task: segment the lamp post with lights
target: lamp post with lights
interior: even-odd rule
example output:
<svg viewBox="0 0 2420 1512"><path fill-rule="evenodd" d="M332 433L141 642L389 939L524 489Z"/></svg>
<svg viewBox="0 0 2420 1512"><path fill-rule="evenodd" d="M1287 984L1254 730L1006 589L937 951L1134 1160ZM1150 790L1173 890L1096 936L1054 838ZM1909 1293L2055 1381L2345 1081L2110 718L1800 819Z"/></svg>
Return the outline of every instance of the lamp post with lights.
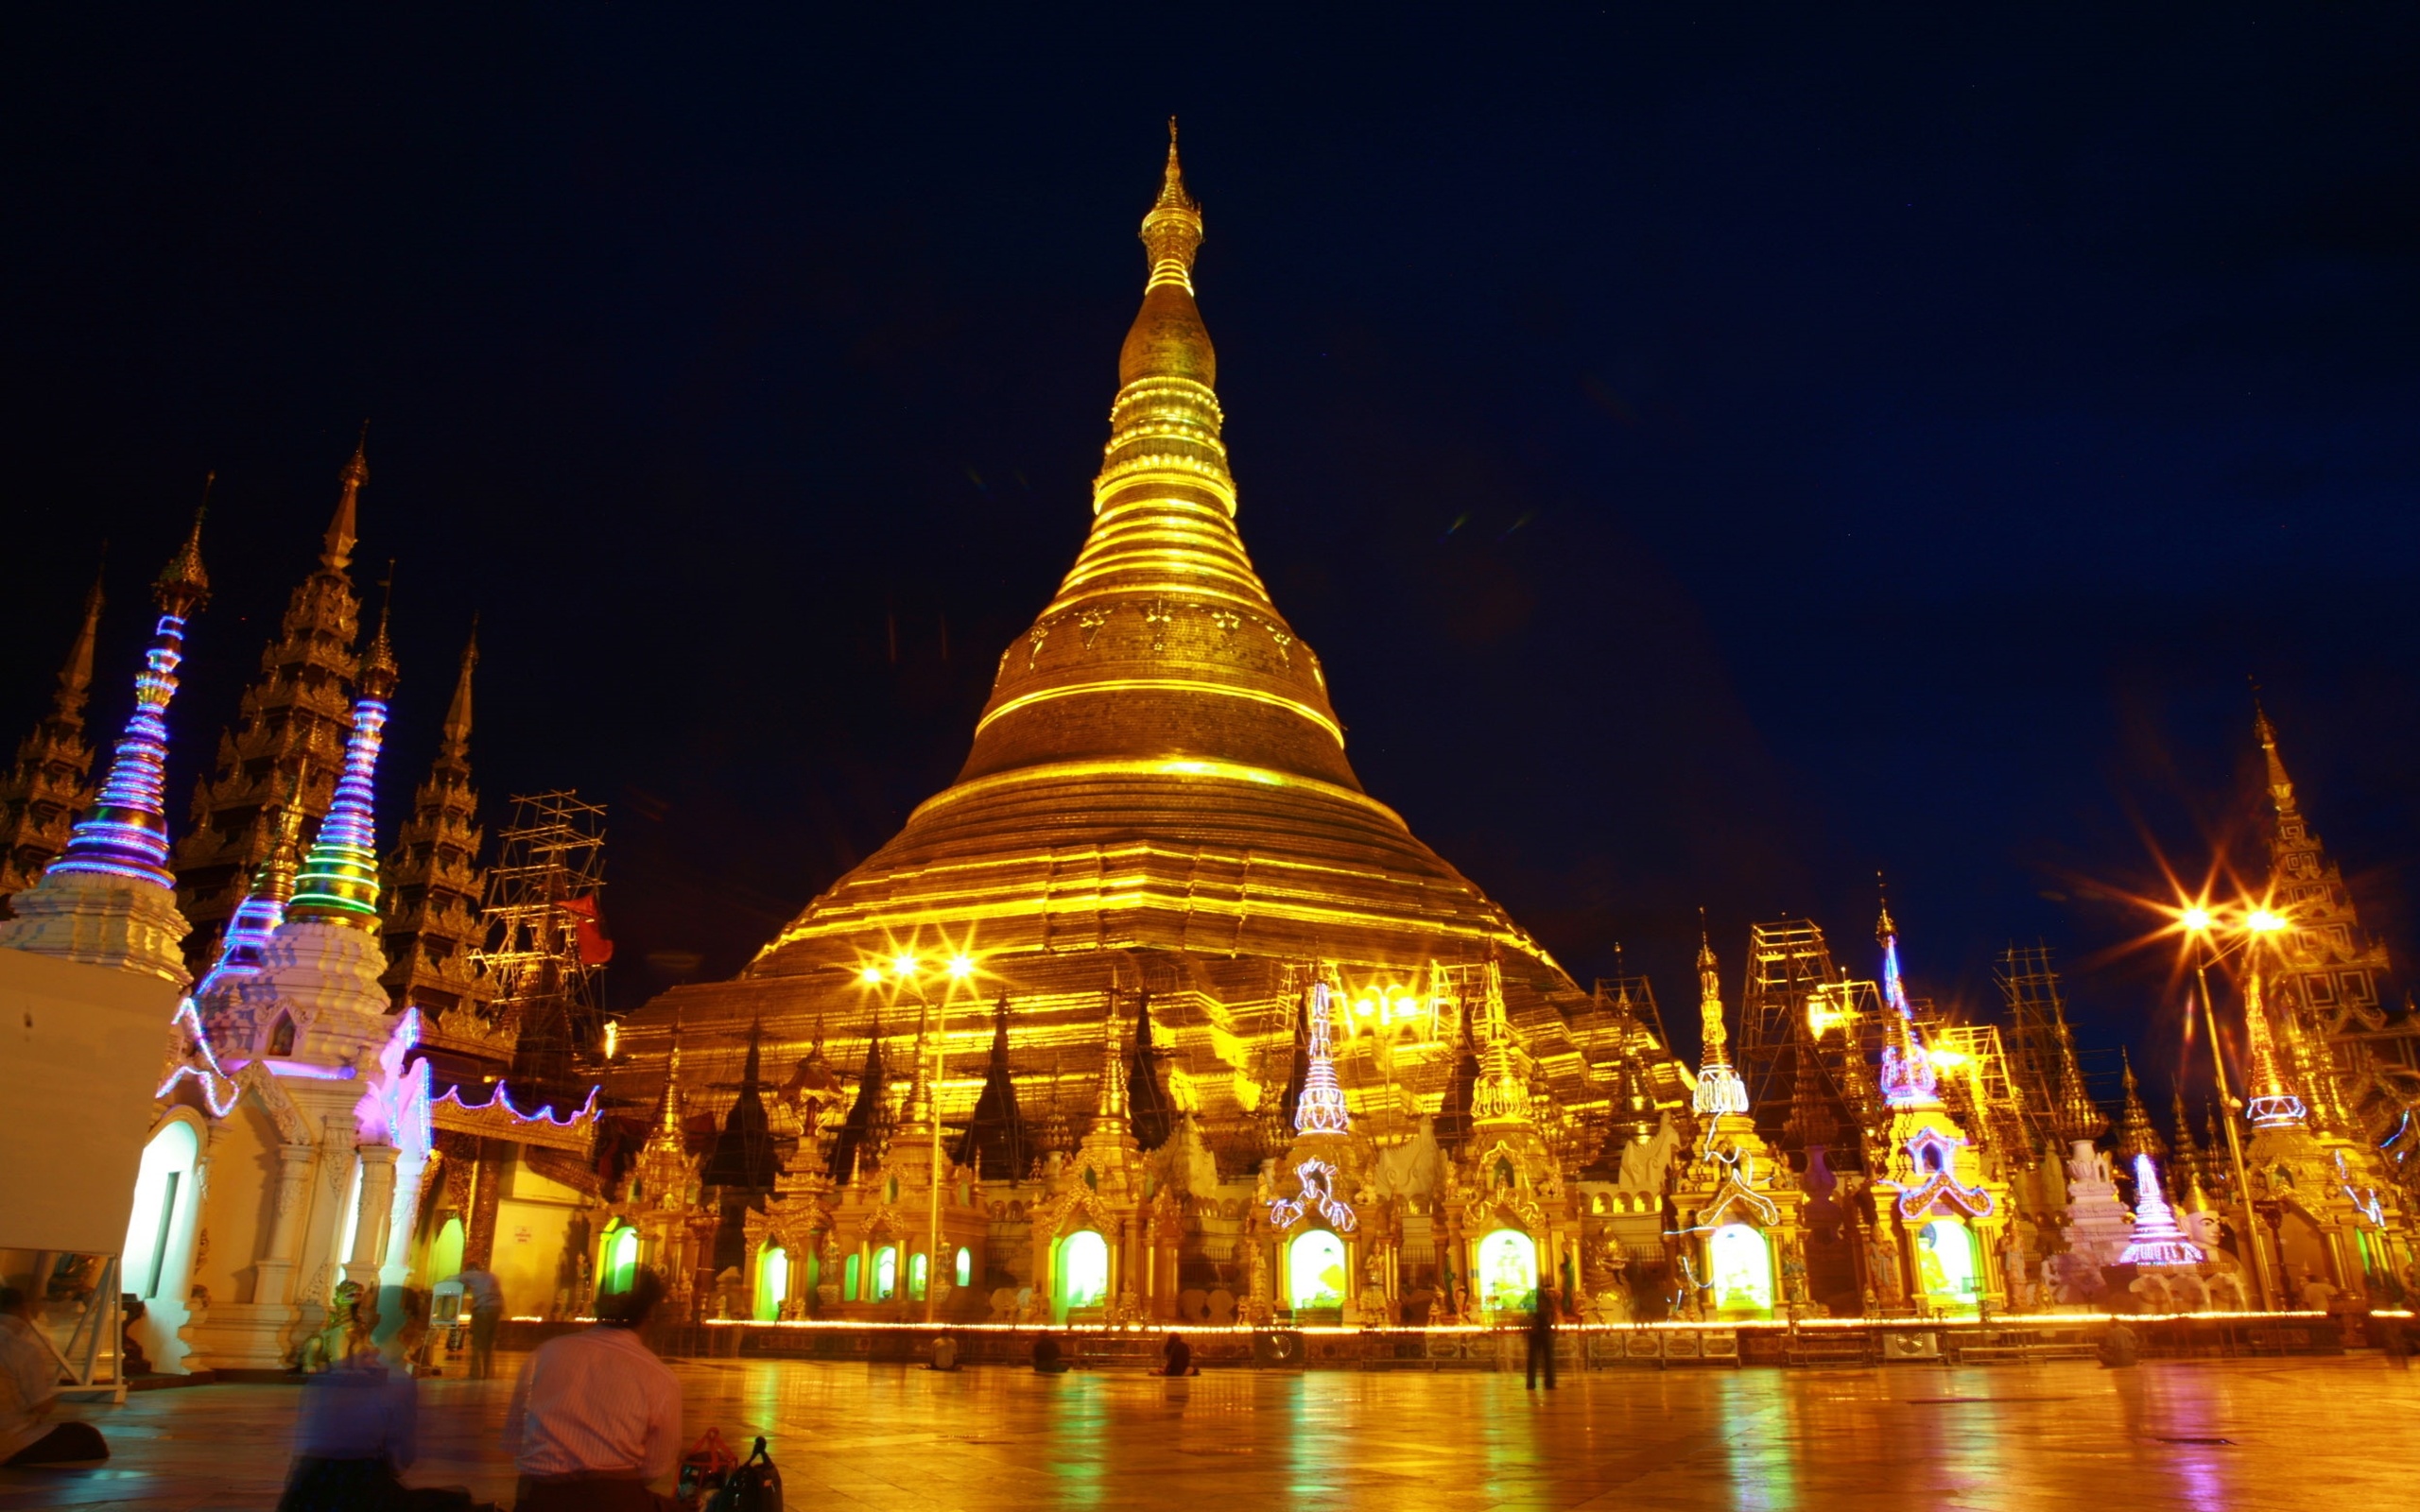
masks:
<svg viewBox="0 0 2420 1512"><path fill-rule="evenodd" d="M931 1124L928 1172L928 1226L925 1284L925 1321L931 1324L936 1316L941 1273L941 1187L942 1133L939 1107L951 994L976 973L974 957L961 952L949 955L944 967L952 989L937 1006L925 989L920 972L923 964L915 954L904 952L890 962L888 974L880 966L868 965L860 972L860 981L872 988L890 982L897 992L910 994L919 1005L931 1044L931 1066L927 1082L927 1115Z"/></svg>
<svg viewBox="0 0 2420 1512"><path fill-rule="evenodd" d="M2206 1035L2209 1040L2217 1092L2226 1116L2222 1118L2250 1264L2260 1311L2273 1311L2273 1300L2260 1232L2261 1217L2255 1208L2238 1125L2246 1105L2232 1091L2218 1031L2207 976L2208 968L2236 950L2252 948L2262 938L2288 927L2285 919L2266 907L2246 909L2236 943L2221 951L2214 942L2219 921L2208 905L2197 902L2178 913L2178 923L2193 946L2194 965ZM2248 961L2256 974L2259 968L2256 957Z"/></svg>

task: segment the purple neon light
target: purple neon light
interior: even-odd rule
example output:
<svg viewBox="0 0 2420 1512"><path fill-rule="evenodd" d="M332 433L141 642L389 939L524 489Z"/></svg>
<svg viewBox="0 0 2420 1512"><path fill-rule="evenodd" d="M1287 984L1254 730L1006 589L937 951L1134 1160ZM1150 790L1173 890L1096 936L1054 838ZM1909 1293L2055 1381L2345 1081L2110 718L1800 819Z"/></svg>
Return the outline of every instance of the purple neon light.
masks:
<svg viewBox="0 0 2420 1512"><path fill-rule="evenodd" d="M112 765L91 810L74 827L65 851L47 871L117 876L172 889L175 882L167 868L169 850L164 814L164 782L168 737L164 714L176 691L186 616L173 610L162 613L135 686L135 707L115 747Z"/></svg>

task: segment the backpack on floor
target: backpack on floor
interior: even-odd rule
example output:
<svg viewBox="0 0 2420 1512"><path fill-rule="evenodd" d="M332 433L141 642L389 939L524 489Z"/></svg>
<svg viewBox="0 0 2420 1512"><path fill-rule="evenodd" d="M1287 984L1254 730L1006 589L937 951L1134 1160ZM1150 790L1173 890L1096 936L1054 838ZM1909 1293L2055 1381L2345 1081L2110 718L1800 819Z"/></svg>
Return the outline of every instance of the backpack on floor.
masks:
<svg viewBox="0 0 2420 1512"><path fill-rule="evenodd" d="M730 1471L721 1488L708 1504L707 1512L783 1512L782 1476L769 1454L766 1438L758 1436L748 1459Z"/></svg>
<svg viewBox="0 0 2420 1512"><path fill-rule="evenodd" d="M684 1457L680 1467L677 1492L677 1500L684 1507L702 1506L709 1496L724 1487L738 1461L717 1428L709 1428Z"/></svg>

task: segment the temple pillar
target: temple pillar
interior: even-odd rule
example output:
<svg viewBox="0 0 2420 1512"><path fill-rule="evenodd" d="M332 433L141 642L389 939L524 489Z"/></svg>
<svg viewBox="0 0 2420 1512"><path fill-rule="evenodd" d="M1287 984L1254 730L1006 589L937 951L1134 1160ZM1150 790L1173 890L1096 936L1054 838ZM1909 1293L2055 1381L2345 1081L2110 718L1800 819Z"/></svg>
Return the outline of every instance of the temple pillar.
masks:
<svg viewBox="0 0 2420 1512"><path fill-rule="evenodd" d="M356 1147L362 1165L358 1209L354 1220L351 1253L343 1259L343 1277L373 1294L379 1286L378 1271L388 1250L396 1180L397 1147L386 1144L367 1144Z"/></svg>
<svg viewBox="0 0 2420 1512"><path fill-rule="evenodd" d="M502 1184L505 1146L499 1142L481 1138L476 1145L471 1211L465 1233L464 1266L489 1267L492 1262Z"/></svg>
<svg viewBox="0 0 2420 1512"><path fill-rule="evenodd" d="M308 1181L320 1152L316 1145L305 1143L281 1144L271 1234L268 1251L257 1263L253 1302L275 1306L290 1305L294 1298L294 1277L308 1202Z"/></svg>

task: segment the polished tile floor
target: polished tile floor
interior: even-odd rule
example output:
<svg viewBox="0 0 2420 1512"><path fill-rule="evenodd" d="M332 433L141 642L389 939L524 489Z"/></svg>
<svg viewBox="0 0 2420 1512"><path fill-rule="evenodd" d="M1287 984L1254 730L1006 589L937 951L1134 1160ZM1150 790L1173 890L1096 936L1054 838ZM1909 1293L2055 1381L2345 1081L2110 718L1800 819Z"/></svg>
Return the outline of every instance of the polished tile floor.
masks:
<svg viewBox="0 0 2420 1512"><path fill-rule="evenodd" d="M999 1367L941 1375L903 1366L731 1361L681 1365L692 1431L769 1435L793 1509L943 1509L1053 1506L1206 1512L1321 1504L1377 1508L2083 1508L2117 1511L2411 1506L2420 1438L2420 1375L2360 1356L2305 1362L2156 1363L2115 1373L2083 1362L1952 1369L1609 1371L1566 1376L1559 1392L1530 1394L1518 1375L1219 1372L1178 1384L1132 1374L1036 1375ZM284 1470L295 1388L229 1385L140 1394L124 1406L72 1409L101 1425L117 1452L106 1469L0 1472L0 1509L86 1507L170 1512L273 1506ZM506 1383L425 1382L423 1458L410 1478L508 1500L512 1477L498 1439Z"/></svg>

